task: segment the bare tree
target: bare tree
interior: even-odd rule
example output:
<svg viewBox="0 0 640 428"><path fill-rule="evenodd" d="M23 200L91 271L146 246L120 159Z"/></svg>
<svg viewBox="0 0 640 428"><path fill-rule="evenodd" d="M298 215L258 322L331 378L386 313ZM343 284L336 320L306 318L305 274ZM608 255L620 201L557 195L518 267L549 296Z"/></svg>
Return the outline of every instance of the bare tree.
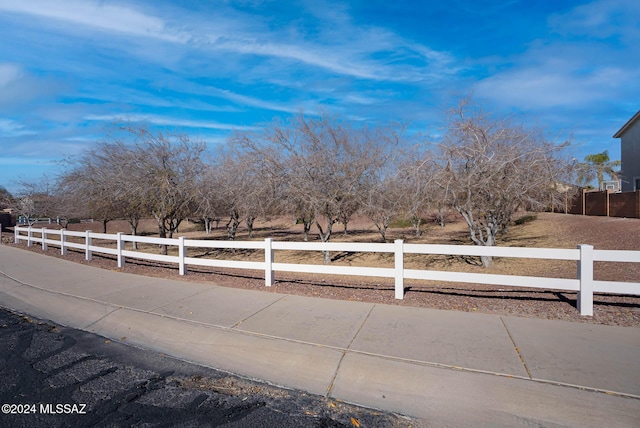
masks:
<svg viewBox="0 0 640 428"><path fill-rule="evenodd" d="M543 209L560 202L563 196L556 190L556 184L565 180L570 170L569 164L562 159L560 154L564 147L545 140L540 132L515 125L504 119L495 119L479 110L471 110L464 102L460 107L452 111L446 137L441 147L439 184L447 196L449 202L462 216L468 225L471 240L475 245L495 246L498 233L505 230L519 206L526 206L530 209ZM491 266L491 257L482 257L483 266Z"/></svg>
<svg viewBox="0 0 640 428"><path fill-rule="evenodd" d="M282 177L283 194L288 198L287 208L292 209L294 215L305 223L305 234L308 230L309 224L313 221L323 242L329 241L335 224L340 221L347 223L358 203L360 194L384 162L390 143L395 143L395 136L365 128L357 129L334 118L309 118L299 114L287 124L277 121L267 128L264 135L238 135L234 140L247 151L269 161L269 166L277 171L272 175ZM325 262L330 261L329 253L325 253Z"/></svg>
<svg viewBox="0 0 640 428"><path fill-rule="evenodd" d="M293 213L296 220L302 217L305 223L305 241L313 219L313 213L303 207L299 200L292 197L295 193L296 183L292 181L291 168L282 154L281 147L273 143L260 134L252 133L238 133L230 139L234 150L233 156L236 160L234 166L237 192L241 193L239 204L240 210L249 230L249 235L252 236L253 222L257 216L267 217L285 212ZM286 128L279 128L279 131L286 132Z"/></svg>
<svg viewBox="0 0 640 428"><path fill-rule="evenodd" d="M17 204L17 208L18 212L23 219L27 222L28 226L32 226L37 220L37 215L38 213L35 200L30 196L23 196L18 199Z"/></svg>
<svg viewBox="0 0 640 428"><path fill-rule="evenodd" d="M171 238L183 220L196 211L196 191L200 176L204 169L201 155L205 148L204 143L191 141L187 135L169 136L160 133L154 134L143 128L129 129L136 137L136 141L132 149L132 161L130 175L133 183L137 188L137 193L146 211L151 213L157 222L160 238L167 237ZM167 254L167 249L164 244L161 248L163 254Z"/></svg>
<svg viewBox="0 0 640 428"><path fill-rule="evenodd" d="M55 205L54 194L55 187L52 180L44 175L40 180L32 181L27 181L23 180L18 183L20 187L18 193L15 203L15 207L19 215L23 217L29 226L32 226L39 217L48 217L55 216L53 209Z"/></svg>
<svg viewBox="0 0 640 428"><path fill-rule="evenodd" d="M382 242L386 242L386 234L392 220L401 214L403 201L402 196L403 186L397 173L382 178L368 187L361 196L361 208L363 213L373 221L381 236Z"/></svg>
<svg viewBox="0 0 640 428"><path fill-rule="evenodd" d="M436 171L434 161L431 154L418 151L412 151L404 159L399 168L398 175L398 179L401 183L398 189L404 216L410 220L413 227L415 237L420 237L422 232L421 228L423 221L429 210L433 208L437 201L442 199L438 188L435 184L435 175Z"/></svg>
<svg viewBox="0 0 640 428"><path fill-rule="evenodd" d="M256 218L263 214L262 183L251 164L248 157L242 157L229 153L218 162L210 173L214 188L210 190L217 195L209 195L209 199L214 205L213 209L224 213L229 219L226 225L228 239L235 240L239 225L244 221L249 233L249 238L253 237L253 225Z"/></svg>
<svg viewBox="0 0 640 428"><path fill-rule="evenodd" d="M71 222L81 219L91 217L85 206L79 203L74 194L66 192L65 186L58 180L58 185L55 189L52 212L54 212L56 216L56 221L62 228L67 228Z"/></svg>
<svg viewBox="0 0 640 428"><path fill-rule="evenodd" d="M244 179L245 170L244 169L245 165L231 154L226 154L215 166L210 172L210 181L213 186L210 191L215 193L215 196L210 196L211 200L215 202L214 209L220 212L229 219L225 226L228 240L234 240L239 227L244 218L243 216L246 205L243 200L246 182ZM253 221L250 219L251 227Z"/></svg>
<svg viewBox="0 0 640 428"><path fill-rule="evenodd" d="M144 197L146 190L136 181L140 175L136 161L136 153L131 147L117 140L111 147L110 152L112 155L112 170L111 184L114 188L114 207L119 216L128 221L132 236L138 235L138 228L140 220L149 214L148 208ZM137 242L132 242L133 249L137 250Z"/></svg>
<svg viewBox="0 0 640 428"><path fill-rule="evenodd" d="M78 157L67 160L68 170L59 177L59 211L67 216L86 216L100 219L103 224L103 232L106 232L107 224L111 219L120 218L125 218L129 223L132 235L136 235L139 222L142 217L148 214L144 205L143 194L145 190L140 185L137 172L136 155L132 147L119 138L113 141L103 141L95 144ZM133 241L133 249L137 249L137 243Z"/></svg>
<svg viewBox="0 0 640 428"><path fill-rule="evenodd" d="M343 233L346 237L348 234L348 224L356 213L358 213L361 208L360 197L361 193L357 192L353 197L347 197L345 201L340 204L340 212L338 216L340 222L343 226ZM361 185L362 191L366 191L367 187Z"/></svg>
<svg viewBox="0 0 640 428"><path fill-rule="evenodd" d="M98 142L78 157L66 160L68 170L62 174L58 181L65 207L61 206L60 210L68 212L71 207L84 212L87 216L102 221L103 227L103 233L107 233L107 225L109 221L122 216L129 199L133 201L131 189L135 186L128 174L131 161L130 151L126 145L120 141L113 142Z"/></svg>
<svg viewBox="0 0 640 428"><path fill-rule="evenodd" d="M196 215L201 218L204 224L206 234L210 234L212 230L212 223L220 221L221 217L226 216L226 210L223 192L220 186L218 174L219 166L211 164L212 165L206 165L196 189Z"/></svg>
<svg viewBox="0 0 640 428"><path fill-rule="evenodd" d="M312 226L315 222L315 211L312 205L301 199L296 199L287 197L287 191L283 192L285 202L289 202L285 205L287 211L293 214L296 224L302 223L303 227L303 239L306 243L308 240L310 231Z"/></svg>

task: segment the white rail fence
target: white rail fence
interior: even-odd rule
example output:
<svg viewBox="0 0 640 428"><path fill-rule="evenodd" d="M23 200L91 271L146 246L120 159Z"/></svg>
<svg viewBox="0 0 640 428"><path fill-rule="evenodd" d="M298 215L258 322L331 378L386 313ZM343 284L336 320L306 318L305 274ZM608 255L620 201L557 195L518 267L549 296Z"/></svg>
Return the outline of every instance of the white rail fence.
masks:
<svg viewBox="0 0 640 428"><path fill-rule="evenodd" d="M640 295L640 282L594 281L594 262L640 263L640 251L596 250L590 245L578 245L577 249L483 247L458 245L405 244L401 239L391 243L317 243L274 241L270 238L260 241L225 241L188 239L184 237L174 238L164 238L133 236L121 233L113 234L82 232L15 226L14 231L14 242L26 241L28 246L39 242L46 251L49 245L59 247L62 255L66 254L68 248L83 250L87 260L91 260L93 252L116 255L118 268L124 267L126 258L133 258L179 264L179 275L186 275L188 265L243 269L264 270L266 287L273 285L275 271L391 278L395 279L395 299L402 299L404 295L404 279L458 282L507 286L578 291L577 305L581 315L593 316L593 292ZM404 254L455 255L564 260L577 261L577 279L454 272L408 269L404 269ZM280 250L394 253L394 267L363 267L286 263L274 263L274 252ZM264 261L243 261L189 257L188 248L239 249L252 249L264 251ZM178 247L178 255L162 255L124 249L126 241ZM114 241L115 247L103 247L92 244L94 239ZM81 238L82 243L67 241L68 237Z"/></svg>

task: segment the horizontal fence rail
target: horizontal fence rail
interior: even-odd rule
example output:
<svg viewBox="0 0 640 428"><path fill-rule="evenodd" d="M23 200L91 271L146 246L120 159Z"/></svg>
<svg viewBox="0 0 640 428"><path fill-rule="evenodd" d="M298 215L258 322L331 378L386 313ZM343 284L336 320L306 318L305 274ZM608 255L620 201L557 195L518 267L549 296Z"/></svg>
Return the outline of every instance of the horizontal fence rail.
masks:
<svg viewBox="0 0 640 428"><path fill-rule="evenodd" d="M461 245L406 244L400 239L392 243L342 243L335 242L317 243L274 241L270 238L260 241L226 241L147 237L127 235L123 233L111 234L73 231L15 226L14 231L14 242L26 241L28 246L39 242L46 251L50 245L59 247L62 255L66 254L68 248L84 250L86 259L91 260L93 253L116 255L118 267L123 268L126 258L132 258L178 264L180 276L187 274L187 265L242 269L261 270L265 271L265 286L271 286L274 281L274 271L393 278L396 299L404 298L404 279L456 282L578 291L577 305L581 315L593 316L593 292L640 295L640 282L595 281L593 277L594 262L640 263L640 251L594 250L593 246L581 244L577 249L484 247ZM577 267L577 277L572 279L408 269L404 268L404 254L484 256L576 261ZM311 264L279 263L274 262L274 251L330 251L387 253L393 255L393 267L364 267ZM264 253L262 261L245 261L192 257L188 256L189 248L258 250ZM125 249L125 243L143 243L177 247L179 255L164 255ZM95 240L101 240L100 245L96 245Z"/></svg>

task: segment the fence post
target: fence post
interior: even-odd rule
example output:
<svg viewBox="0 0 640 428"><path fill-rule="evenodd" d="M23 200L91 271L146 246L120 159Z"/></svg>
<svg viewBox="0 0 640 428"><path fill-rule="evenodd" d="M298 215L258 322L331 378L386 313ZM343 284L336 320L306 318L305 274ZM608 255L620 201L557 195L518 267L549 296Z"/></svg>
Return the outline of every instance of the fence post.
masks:
<svg viewBox="0 0 640 428"><path fill-rule="evenodd" d="M594 286L593 281L593 263L594 259L593 254L593 246L589 245L581 244L577 246L580 251L580 257L578 261L578 279L580 283L580 289L578 293L577 304L577 308L582 316L593 316L593 290Z"/></svg>
<svg viewBox="0 0 640 428"><path fill-rule="evenodd" d="M394 240L395 248L394 254L395 266L395 299L403 299L404 293L404 285L403 281L404 277L404 268L403 245L403 240Z"/></svg>
<svg viewBox="0 0 640 428"><path fill-rule="evenodd" d="M66 236L64 232L67 230L63 228L63 229L60 230L60 239L61 255L65 256L67 254L67 250L65 245L66 241Z"/></svg>
<svg viewBox="0 0 640 428"><path fill-rule="evenodd" d="M47 251L46 234L46 228L43 227L41 233L42 243L41 241L43 251Z"/></svg>
<svg viewBox="0 0 640 428"><path fill-rule="evenodd" d="M31 226L28 227L27 240L27 246L30 247L32 246L32 240L31 242L32 236L32 230Z"/></svg>
<svg viewBox="0 0 640 428"><path fill-rule="evenodd" d="M92 252L90 248L92 244L92 239L91 235L92 231L87 229L85 237L85 248L86 246L85 253L85 258L88 262L92 260Z"/></svg>
<svg viewBox="0 0 640 428"><path fill-rule="evenodd" d="M19 226L17 225L15 226L14 227L14 244L19 244Z"/></svg>
<svg viewBox="0 0 640 428"><path fill-rule="evenodd" d="M117 252L117 267L119 268L123 268L125 263L125 260L122 253L123 249L122 232L117 232L116 236Z"/></svg>
<svg viewBox="0 0 640 428"><path fill-rule="evenodd" d="M272 238L266 238L265 241L265 286L270 287L273 285L274 278L274 274L272 269L273 257Z"/></svg>
<svg viewBox="0 0 640 428"><path fill-rule="evenodd" d="M187 273L187 269L185 264L186 250L184 242L185 238L184 236L180 236L178 239L179 261L179 273L180 275L184 275Z"/></svg>

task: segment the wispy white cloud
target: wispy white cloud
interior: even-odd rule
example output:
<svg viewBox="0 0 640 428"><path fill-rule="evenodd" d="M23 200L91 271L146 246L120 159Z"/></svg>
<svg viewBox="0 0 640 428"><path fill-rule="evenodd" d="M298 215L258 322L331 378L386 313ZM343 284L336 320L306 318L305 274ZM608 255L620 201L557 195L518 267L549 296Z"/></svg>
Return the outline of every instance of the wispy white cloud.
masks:
<svg viewBox="0 0 640 428"><path fill-rule="evenodd" d="M229 90L212 87L207 87L207 89L211 95L215 95L233 102L241 106L255 107L268 110L290 113L294 113L298 111L297 108L291 106L262 100L258 98L235 93Z"/></svg>
<svg viewBox="0 0 640 428"><path fill-rule="evenodd" d="M22 72L21 67L16 64L8 63L0 63L0 88L7 86L11 82L15 81L21 76Z"/></svg>
<svg viewBox="0 0 640 428"><path fill-rule="evenodd" d="M65 84L58 80L48 77L37 77L25 71L25 67L17 64L5 64L0 64L0 114L9 115L14 115L17 111L21 111L23 106L27 105L34 99L39 99L41 102L59 93L65 88Z"/></svg>
<svg viewBox="0 0 640 428"><path fill-rule="evenodd" d="M524 110L554 107L579 107L609 98L623 88L623 82L627 81L634 75L628 70L611 66L599 68L594 70L584 70L584 64L563 61L547 60L530 66L520 67L492 76L481 81L476 87L475 93L481 97L491 99L499 103L518 107Z"/></svg>
<svg viewBox="0 0 640 428"><path fill-rule="evenodd" d="M173 42L186 42L190 37L168 28L164 20L127 6L104 2L76 0L67 0L62 4L57 2L45 0L31 0L30 1L0 2L0 11L11 13L25 14L111 32L115 32L129 35L150 37Z"/></svg>
<svg viewBox="0 0 640 428"><path fill-rule="evenodd" d="M502 70L478 82L475 86L475 93L483 98L491 100L501 106L509 106L524 110L546 109L555 107L579 111L594 105L600 105L627 98L632 94L640 95L640 55L636 43L627 43L633 33L640 42L640 28L637 24L637 18L640 14L640 4L634 0L600 0L576 7L564 13L552 16L548 20L551 32L572 35L567 37L550 36L546 39L532 42L527 50L519 55L503 59ZM606 43L599 38L609 38Z"/></svg>
<svg viewBox="0 0 640 428"><path fill-rule="evenodd" d="M360 78L373 79L378 80L384 76L375 73L375 68L379 68L373 64L369 65L361 61L357 62L336 57L336 52L331 52L319 46L312 47L314 48L281 43L278 44L248 40L235 40L231 41L225 40L213 45L216 49L228 50L237 53L258 55L293 60L328 70L340 74L348 75ZM322 50L324 54L318 54Z"/></svg>
<svg viewBox="0 0 640 428"><path fill-rule="evenodd" d="M163 126L172 126L188 128L198 128L224 130L253 130L257 129L256 127L205 121L184 120L171 117L164 117L156 115L135 114L125 115L110 114L108 115L88 115L84 118L89 121L112 122L122 122L145 123Z"/></svg>
<svg viewBox="0 0 640 428"><path fill-rule="evenodd" d="M453 58L448 52L440 52L410 40L406 40L396 34L381 28L356 25L341 14L331 14L322 22L317 24L320 36L308 37L291 26L286 27L286 31L272 33L260 32L236 32L230 35L221 36L217 33L207 36L208 43L207 47L213 50L229 51L236 54L253 55L293 61L341 75L364 79L384 81L420 81L442 75L448 75L457 71Z"/></svg>
<svg viewBox="0 0 640 428"><path fill-rule="evenodd" d="M4 119L0 118L0 137L14 137L28 135L33 135L38 133L26 128L22 125L12 120L8 119Z"/></svg>
<svg viewBox="0 0 640 428"><path fill-rule="evenodd" d="M141 37L184 45L208 55L229 54L264 57L296 62L341 75L364 79L398 81L416 81L433 78L441 73L448 74L455 70L452 56L403 38L382 28L358 26L352 23L347 15L335 12L339 7L335 5L325 8L334 12L326 12L318 26L319 36L311 37L295 29L295 21L275 32L256 15L233 13L226 14L227 8L218 13L203 18L183 10L173 9L164 15L147 13L140 8L112 3L87 0L67 0L62 8L58 3L42 0L35 0L27 2L0 2L0 11L39 17L51 21L73 24L61 29L76 32L80 31L78 24L87 30L87 36L96 37L92 29L137 38ZM144 56L149 53L143 49L134 49L125 44L120 47ZM398 52L403 52L403 59L398 63ZM401 63L408 58L416 64ZM392 64L385 58L391 55L393 59ZM136 45L143 42L136 38ZM174 58L168 52L167 58Z"/></svg>
<svg viewBox="0 0 640 428"><path fill-rule="evenodd" d="M349 103L365 105L370 105L379 102L379 100L373 97L365 95L357 94L348 94L342 97L344 101Z"/></svg>
<svg viewBox="0 0 640 428"><path fill-rule="evenodd" d="M580 5L565 13L551 15L549 19L549 24L553 30L561 34L571 34L585 36L592 38L605 38L613 36L631 37L637 39L640 35L640 28L638 21L640 14L640 2L633 0L600 0Z"/></svg>
<svg viewBox="0 0 640 428"><path fill-rule="evenodd" d="M179 89L180 93L170 95L147 88L140 89L116 84L96 84L78 89L77 96L81 98L85 98L110 104L118 104L131 110L134 106L143 106L149 108L177 108L191 110L214 112L238 112L239 108L228 105L219 105L202 98L203 93L207 89L201 85L193 85L186 81L180 81L172 82L171 87Z"/></svg>
<svg viewBox="0 0 640 428"><path fill-rule="evenodd" d="M68 142L61 139L47 138L45 137L40 139L34 138L29 138L19 137L20 144L11 144L10 150L1 152L0 158L9 159L25 159L28 163L35 159L39 162L45 160L48 162L58 161L66 157L80 153L87 144L81 143Z"/></svg>

